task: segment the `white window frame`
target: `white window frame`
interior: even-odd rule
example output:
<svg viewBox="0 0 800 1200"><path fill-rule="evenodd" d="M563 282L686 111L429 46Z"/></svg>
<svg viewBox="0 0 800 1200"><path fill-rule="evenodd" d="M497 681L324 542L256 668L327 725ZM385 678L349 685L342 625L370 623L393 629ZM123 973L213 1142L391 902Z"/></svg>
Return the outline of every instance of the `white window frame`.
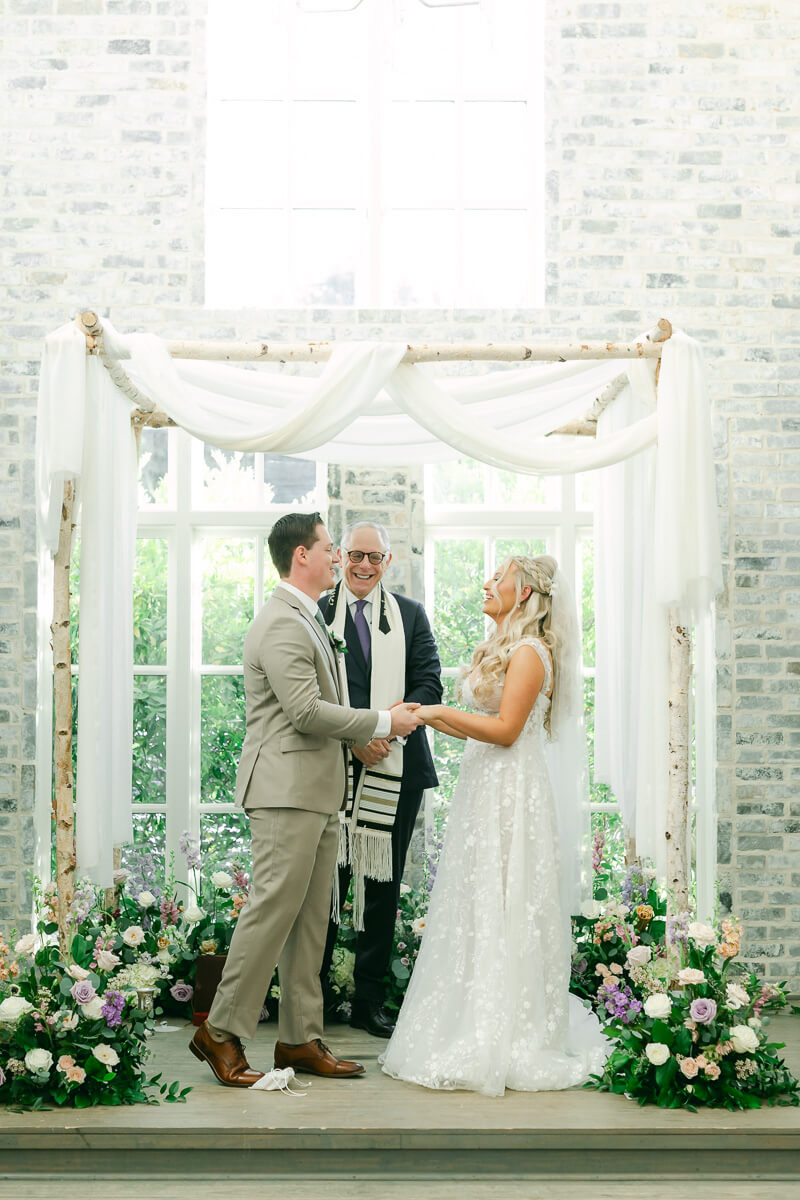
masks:
<svg viewBox="0 0 800 1200"><path fill-rule="evenodd" d="M594 514L591 509L578 507L576 475L556 476L560 498L559 507L493 507L487 504L436 504L432 502L435 466L425 466L425 604L430 620L434 620L435 594L435 541L442 539L484 539L484 579L489 578L496 566L491 557L492 540L499 537L508 538L519 535L520 539L552 538L552 552L565 574L579 605L582 592L581 544L587 533L594 537ZM590 801L590 813L620 814L618 802L614 801ZM595 667L582 663L583 680L595 679ZM442 667L443 678L456 678L458 667ZM490 468L484 465L484 495L489 495ZM479 600L480 581L476 581L476 604Z"/></svg>
<svg viewBox="0 0 800 1200"><path fill-rule="evenodd" d="M391 41L395 7L384 0L371 0L367 14L369 67L358 82L334 97L325 88L309 86L301 96L293 94L291 67L283 94L254 97L245 84L242 96L223 94L215 82L213 52L210 56L208 91L209 125L214 112L226 109L226 126L236 122L235 104L284 102L288 135L292 139L294 106L311 101L352 102L358 106L358 125L365 152L358 197L353 211L358 224L354 268L354 303L321 307L361 308L414 307L385 303L382 291L381 228L386 211L454 212L456 223L454 263L456 278L451 281L451 300L441 308L476 307L463 298L462 260L464 213L468 211L504 211L500 209L467 209L464 202L462 164L470 149L464 146L464 108L471 102L525 102L527 142L530 147L526 206L507 210L527 213L530 237L527 258L528 296L521 302L515 300L504 307L539 307L544 301L545 268L544 199L545 190L544 51L544 5L530 2L523 16L532 23L528 37L531 59L526 91L500 83L484 89L476 82L467 87L462 61L455 90L437 87L435 80L426 81L413 96L388 96L380 63ZM456 116L456 200L452 207L400 208L388 204L383 182L383 149L391 104L438 101L454 103ZM291 162L287 161L279 168L285 172L284 206L264 206L262 212L283 213L285 235L283 240L286 289L282 295L266 296L254 303L258 308L301 308L294 291L292 258L295 239L292 213L303 209L292 204ZM206 156L206 213L235 210L237 206L214 204L214 154ZM300 39L296 36L297 6L291 4L285 11L290 60ZM210 0L209 29L212 38L216 22L224 20L225 0ZM231 307L230 299L217 291L210 292L206 274L206 307ZM457 24L459 46L462 41L465 10L452 9L452 16ZM214 231L207 231L206 268L208 272L209 246ZM253 153L270 154L270 148L253 145ZM331 13L322 13L320 19L333 20Z"/></svg>
<svg viewBox="0 0 800 1200"><path fill-rule="evenodd" d="M255 508L204 508L193 504L193 474L202 464L203 445L181 429L168 430L168 500L163 504L142 506L138 508L136 538L160 538L167 542L167 644L165 665L134 665L133 676L166 678L166 793L164 803L130 803L133 817L150 813L166 815L165 868L173 852L180 863L178 839L184 830L200 837L203 814L238 811L233 801L216 803L201 801L201 679L207 675L243 675L242 665L202 665L202 539L206 536L233 535L255 539L254 616L264 603L265 558L264 539L278 517L297 508L297 504L281 505L265 501ZM37 871L43 879L50 876L51 834L52 717L52 654L47 658L49 628L39 616L39 720L37 732ZM316 463L316 497L309 510L318 509L325 520L327 511L327 463ZM52 612L52 564L49 556L40 573L40 613ZM263 453L254 455L257 482L263 480ZM72 666L73 677L80 673L80 660ZM79 805L80 781L76 779L76 798Z"/></svg>

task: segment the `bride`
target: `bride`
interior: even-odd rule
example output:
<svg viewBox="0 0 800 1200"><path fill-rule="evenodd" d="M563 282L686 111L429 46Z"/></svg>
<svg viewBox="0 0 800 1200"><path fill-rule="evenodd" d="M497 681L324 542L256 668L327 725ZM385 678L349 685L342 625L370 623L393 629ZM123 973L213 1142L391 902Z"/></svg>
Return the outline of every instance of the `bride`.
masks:
<svg viewBox="0 0 800 1200"><path fill-rule="evenodd" d="M565 580L553 557L512 556L485 583L483 611L496 623L491 636L476 649L460 695L470 713L441 705L420 707L417 715L435 729L466 741L421 948L393 1036L382 1060L383 1070L393 1077L433 1088L470 1090L501 1096L505 1090L554 1090L576 1085L601 1068L608 1051L598 1020L568 991L571 941L569 916L579 900L583 742L579 639L575 608Z"/></svg>

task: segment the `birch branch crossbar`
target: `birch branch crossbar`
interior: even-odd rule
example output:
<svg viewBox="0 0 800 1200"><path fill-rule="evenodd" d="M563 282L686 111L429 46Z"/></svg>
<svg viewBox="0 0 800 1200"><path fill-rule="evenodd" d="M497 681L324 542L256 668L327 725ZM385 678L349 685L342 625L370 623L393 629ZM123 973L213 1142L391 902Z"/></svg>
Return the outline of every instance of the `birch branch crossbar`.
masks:
<svg viewBox="0 0 800 1200"><path fill-rule="evenodd" d="M69 628L69 584L74 496L72 480L64 484L59 547L54 560L54 605L53 628L55 724L54 737L55 781L53 804L56 826L56 863L59 927L62 949L66 951L69 909L74 892L75 854L72 761L73 718L72 711ZM670 617L670 769L667 829L669 881L677 908L685 908L688 895L688 815L690 727L688 694L691 669L691 637L673 613ZM408 363L480 361L515 362L557 362L614 359L661 359L662 345L672 334L671 322L662 318L644 339L633 343L601 342L478 345L470 343L409 345L402 361ZM334 348L332 343L295 343L174 341L166 343L174 358L235 362L322 363L329 359ZM112 357L104 343L102 322L94 311L88 310L77 315L76 322L86 339L87 352L100 358L117 386L137 407L131 418L134 427L174 425L128 378L119 358ZM563 436L596 436L598 416L622 389L626 377L620 376L607 385L584 417L551 432Z"/></svg>

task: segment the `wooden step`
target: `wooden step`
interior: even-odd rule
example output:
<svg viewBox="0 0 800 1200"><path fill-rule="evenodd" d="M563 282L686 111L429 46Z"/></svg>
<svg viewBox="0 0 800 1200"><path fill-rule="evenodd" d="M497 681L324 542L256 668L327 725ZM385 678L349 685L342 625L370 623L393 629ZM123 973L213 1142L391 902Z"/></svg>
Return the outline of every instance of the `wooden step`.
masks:
<svg viewBox="0 0 800 1200"><path fill-rule="evenodd" d="M302 1180L437 1180L437 1188L455 1180L495 1182L512 1179L592 1180L592 1200L601 1181L638 1178L800 1181L800 1109L779 1107L734 1114L715 1109L692 1114L638 1106L622 1098L579 1089L546 1093L512 1093L492 1099L465 1092L436 1092L391 1080L380 1072L376 1059L386 1043L339 1025L325 1034L336 1053L365 1062L367 1076L351 1080L313 1080L303 1097L222 1088L187 1051L191 1027L154 1035L152 1068L195 1088L185 1104L17 1114L0 1109L0 1179L33 1182L37 1176L99 1176L121 1181L144 1175L176 1182L204 1180L205 1200L210 1184L236 1177L237 1196L247 1179L291 1182L298 1189ZM775 1037L791 1043L786 1059L800 1071L800 1020L785 1016L774 1022ZM263 1025L247 1053L253 1066L269 1067L275 1030Z"/></svg>

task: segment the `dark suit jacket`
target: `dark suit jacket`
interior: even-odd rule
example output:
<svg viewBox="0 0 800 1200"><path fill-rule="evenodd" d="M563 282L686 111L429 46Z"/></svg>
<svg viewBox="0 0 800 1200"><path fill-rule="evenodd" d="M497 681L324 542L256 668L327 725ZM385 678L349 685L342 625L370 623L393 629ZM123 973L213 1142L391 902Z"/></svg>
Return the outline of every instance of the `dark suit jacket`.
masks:
<svg viewBox="0 0 800 1200"><path fill-rule="evenodd" d="M404 630L406 647L405 690L402 700L428 705L442 703L441 669L436 644L425 610L421 604L404 596L392 593L399 606ZM344 657L347 675L350 705L356 708L370 708L371 667L365 660L354 622L348 607L345 624L345 640L349 651ZM405 744L402 784L403 789L422 789L438 786L438 780L433 763L426 730L420 727L410 735ZM331 625L334 615L333 592L320 598L319 606L327 623Z"/></svg>

